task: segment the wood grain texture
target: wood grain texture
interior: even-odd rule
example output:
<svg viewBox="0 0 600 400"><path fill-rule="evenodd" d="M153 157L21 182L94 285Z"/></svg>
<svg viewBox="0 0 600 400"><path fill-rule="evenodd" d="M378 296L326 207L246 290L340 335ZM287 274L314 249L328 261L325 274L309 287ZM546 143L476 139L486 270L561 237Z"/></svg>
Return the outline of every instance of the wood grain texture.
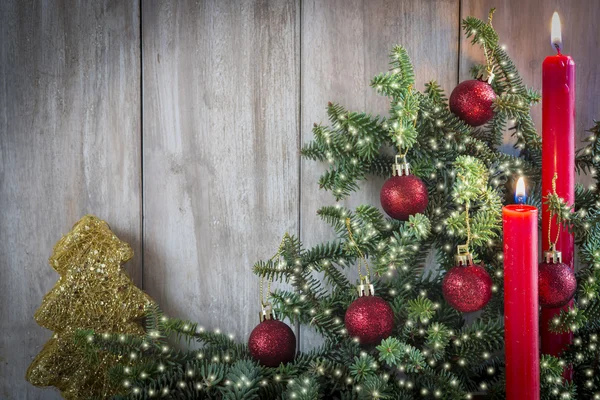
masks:
<svg viewBox="0 0 600 400"><path fill-rule="evenodd" d="M470 64L482 61L482 53L459 36L459 19L471 14L485 19L490 6L499 8L493 22L528 85L540 88L542 59L553 52L548 41L550 16L555 9L562 15L565 49L578 64L577 125L580 138L600 114L599 83L596 59L600 49L599 7L596 0L371 0L257 0L141 1L142 34L140 38L140 5L139 1L5 0L0 3L0 399L58 399L56 392L38 390L24 381L26 367L50 335L31 320L34 312L58 278L46 262L54 243L86 212L105 218L120 237L132 244L137 256L127 267L136 282L149 292L169 314L199 321L207 328L221 327L244 341L257 322L258 282L250 269L255 260L271 258L284 232L299 234L306 247L335 238L332 230L315 215L318 208L335 202L330 194L318 190L318 178L327 166L299 159L298 146L311 140L313 122L328 122L325 110L328 101L340 102L350 110L387 114L388 102L368 87L372 76L388 68L387 54L395 43L406 46L414 62L419 90L427 80L436 79L450 92L460 79L467 79ZM362 203L378 204L382 180L372 179L343 204L353 208ZM320 342L318 336L303 327L301 350L308 350ZM144 271L141 264L142 206L144 210ZM539 128L541 106L533 112ZM139 78L143 62L143 84Z"/></svg>
<svg viewBox="0 0 600 400"><path fill-rule="evenodd" d="M175 2L145 1L142 6L143 19L144 167L144 287L161 305L169 315L190 318L210 329L221 328L243 342L258 322L258 280L251 271L254 261L271 258L285 232L298 233L298 139L299 89L298 6L297 2L237 1L208 0L197 2Z"/></svg>
<svg viewBox="0 0 600 400"><path fill-rule="evenodd" d="M302 108L301 135L303 144L313 139L311 129L314 122L327 122L326 107L328 101L338 102L351 111L365 111L387 115L389 104L387 99L376 94L369 84L373 76L388 69L388 55L394 45L399 44L406 47L412 59L416 73L416 88L422 90L425 82L435 78L449 91L456 85L458 69L458 37L459 3L453 0L405 1L383 0L370 1L364 0L340 0L334 1L304 0L302 4L301 54L302 76ZM318 179L327 166L303 159L301 174L301 238L306 246L333 239L334 234L331 228L316 216L317 208L335 203L333 196L318 189ZM383 180L371 179L357 192L343 203L352 208L362 203L379 205L379 193ZM303 350L309 349L320 343L320 337L314 334L310 328L301 328L301 344ZM355 277L356 273L349 271L350 276Z"/></svg>
<svg viewBox="0 0 600 400"><path fill-rule="evenodd" d="M588 135L585 131L593 126L593 120L600 118L600 99L597 94L600 90L600 76L598 72L597 55L600 51L600 27L597 22L600 17L600 9L597 0L580 0L575 2L568 0L462 0L462 18L471 15L485 20L489 11L493 6L497 8L492 22L500 37L501 43L505 43L508 53L515 63L526 85L541 90L542 76L542 63L545 57L556 53L550 45L551 16L555 10L561 16L564 53L572 56L577 64L576 116L577 147L583 147L580 141ZM484 63L483 52L477 47L473 46L461 34L461 45L460 74L461 80L470 79L469 70L472 63ZM537 105L531 110L538 132L541 136L541 105ZM588 184L591 180L584 176L579 176L577 181ZM505 137L505 142L510 145L513 141L508 133ZM511 151L508 145L505 151Z"/></svg>
<svg viewBox="0 0 600 400"><path fill-rule="evenodd" d="M57 281L58 276L46 262L54 245L84 213L93 213L106 220L120 237L132 244L134 250L139 256L141 235L140 158L140 87L139 12L136 2L94 1L59 1L7 0L0 3L0 399L59 399L57 392L35 388L24 380L26 368L52 333L36 325L32 318L43 297ZM141 282L141 259L138 255L127 268L137 282Z"/></svg>

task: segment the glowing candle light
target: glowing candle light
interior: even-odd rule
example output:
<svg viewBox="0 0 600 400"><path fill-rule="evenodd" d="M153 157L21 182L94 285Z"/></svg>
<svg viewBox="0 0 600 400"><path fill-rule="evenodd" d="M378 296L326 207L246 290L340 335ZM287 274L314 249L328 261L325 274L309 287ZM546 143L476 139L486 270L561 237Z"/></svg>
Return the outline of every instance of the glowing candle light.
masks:
<svg viewBox="0 0 600 400"><path fill-rule="evenodd" d="M562 32L560 18L557 12L554 12L552 17L551 30L551 43L554 48L560 53L560 48L562 45Z"/></svg>
<svg viewBox="0 0 600 400"><path fill-rule="evenodd" d="M525 204L527 199L525 188L525 185L523 177L520 177L517 182L516 189L514 197L515 199L515 203L520 204Z"/></svg>

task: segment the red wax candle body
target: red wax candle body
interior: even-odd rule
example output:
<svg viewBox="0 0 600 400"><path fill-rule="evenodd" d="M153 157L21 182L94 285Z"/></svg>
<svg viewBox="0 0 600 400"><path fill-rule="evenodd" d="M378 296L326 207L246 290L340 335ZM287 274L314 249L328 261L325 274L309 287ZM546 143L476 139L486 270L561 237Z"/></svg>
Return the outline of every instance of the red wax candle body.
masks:
<svg viewBox="0 0 600 400"><path fill-rule="evenodd" d="M559 54L547 57L543 63L542 106L543 119L542 124L542 193L544 197L553 192L552 181L555 173L557 173L556 190L558 195L564 199L570 204L574 204L575 166L575 63L571 57L563 55ZM542 352L557 356L572 340L572 334L554 334L549 331L548 324L562 309L543 309L541 317L541 330ZM574 240L573 236L565 229L560 232L557 245L557 250L562 252L562 261L573 268ZM550 246L547 234L549 225L552 224L552 241L556 237L557 227L554 221L550 221L548 207L544 204L542 210L543 251L548 250ZM562 308L566 309L572 306L572 302Z"/></svg>
<svg viewBox="0 0 600 400"><path fill-rule="evenodd" d="M539 348L538 287L538 211L536 207L525 205L507 205L503 209L504 263L504 312L505 334L506 400L539 400L540 396Z"/></svg>

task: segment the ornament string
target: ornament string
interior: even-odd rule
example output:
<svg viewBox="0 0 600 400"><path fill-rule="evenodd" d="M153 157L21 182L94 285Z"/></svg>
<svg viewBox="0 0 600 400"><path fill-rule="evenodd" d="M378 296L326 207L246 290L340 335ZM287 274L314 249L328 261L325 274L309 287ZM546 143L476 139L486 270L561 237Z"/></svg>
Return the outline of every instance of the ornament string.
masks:
<svg viewBox="0 0 600 400"><path fill-rule="evenodd" d="M357 251L359 255L358 262L358 272L361 283L365 277L362 274L362 264L364 263L366 273L366 277L370 279L370 271L368 263L364 254L360 249L353 236L351 228L351 218L346 218L345 222L348 232L348 236L350 241Z"/></svg>
<svg viewBox="0 0 600 400"><path fill-rule="evenodd" d="M493 28L492 22L493 16L496 10L496 8L492 8L489 13L488 16L488 24Z"/></svg>
<svg viewBox="0 0 600 400"><path fill-rule="evenodd" d="M408 146L402 152L402 147L400 143L398 143L398 148L399 156L403 158L404 160L405 163L406 161L406 157L410 149ZM414 126L416 127L417 121L416 117L413 121Z"/></svg>
<svg viewBox="0 0 600 400"><path fill-rule="evenodd" d="M560 233L560 224L562 223L562 219L559 214L554 213L551 208L549 215L549 220L550 222L548 226L548 242L550 247L549 251L556 251L556 246L558 242ZM557 230L556 235L554 242L551 239L551 232L552 226L551 222L556 215ZM553 177L552 184L552 189L555 196L557 195L556 187L556 183L558 176L556 172Z"/></svg>
<svg viewBox="0 0 600 400"><path fill-rule="evenodd" d="M471 238L470 220L469 213L470 203L468 200L465 204L465 220L467 237L466 244L467 250L469 249Z"/></svg>
<svg viewBox="0 0 600 400"><path fill-rule="evenodd" d="M469 252L469 248L472 237L470 222L470 201L466 199L465 204L465 219L466 237L466 242L465 246L468 253ZM461 173L457 174L460 179L464 181L464 177Z"/></svg>
<svg viewBox="0 0 600 400"><path fill-rule="evenodd" d="M401 157L405 160L403 161L406 162L406 157L408 152L410 148L409 149L408 145L404 151L402 151L402 147L401 143L398 143L398 150L400 157ZM413 127L415 127L416 129L417 123L417 117L413 118ZM409 93L412 93L413 89L413 85L409 85L408 89Z"/></svg>
<svg viewBox="0 0 600 400"><path fill-rule="evenodd" d="M493 74L494 67L491 60L494 55L494 50L491 54L488 54L488 49L484 40L482 43L484 51L486 62L486 71L488 75L488 84L491 84L494 77L494 72ZM493 15L496 10L495 8L492 8L489 13L488 18L488 25L493 28L492 21Z"/></svg>
<svg viewBox="0 0 600 400"><path fill-rule="evenodd" d="M488 83L490 83L494 76L493 70L494 68L491 62L491 58L493 55L492 53L491 57L488 53L487 47L485 43L485 41L483 44L484 52L486 60L486 69L488 76Z"/></svg>
<svg viewBox="0 0 600 400"><path fill-rule="evenodd" d="M259 296L261 306L264 308L268 306L271 293L271 284L273 280L272 275L267 279L267 285L266 296L265 298L263 289L264 283L264 277L261 277L259 284ZM272 263L276 259L281 257L283 250L285 246L285 242L290 238L289 234L286 232L283 237L278 249L277 253L272 257L268 261Z"/></svg>

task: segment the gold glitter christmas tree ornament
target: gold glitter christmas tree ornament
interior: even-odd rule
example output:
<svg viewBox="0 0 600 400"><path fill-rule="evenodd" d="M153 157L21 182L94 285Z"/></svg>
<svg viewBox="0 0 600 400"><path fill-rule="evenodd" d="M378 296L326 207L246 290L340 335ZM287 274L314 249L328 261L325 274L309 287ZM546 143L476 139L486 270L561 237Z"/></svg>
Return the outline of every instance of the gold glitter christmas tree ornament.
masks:
<svg viewBox="0 0 600 400"><path fill-rule="evenodd" d="M35 386L56 386L65 399L108 399L118 393L119 388L109 381L108 371L118 360L116 356L100 352L95 362L86 357L82 348L76 345L74 339L75 333L81 329L90 329L100 333L115 333L135 335L144 335L144 330L141 323L147 307L152 304L152 299L135 286L122 267L133 255L132 247L118 239L110 229L107 223L92 215L87 215L75 224L72 230L57 243L49 260L50 265L61 275L53 289L45 296L34 318L39 325L55 332L27 369L26 379Z"/></svg>

